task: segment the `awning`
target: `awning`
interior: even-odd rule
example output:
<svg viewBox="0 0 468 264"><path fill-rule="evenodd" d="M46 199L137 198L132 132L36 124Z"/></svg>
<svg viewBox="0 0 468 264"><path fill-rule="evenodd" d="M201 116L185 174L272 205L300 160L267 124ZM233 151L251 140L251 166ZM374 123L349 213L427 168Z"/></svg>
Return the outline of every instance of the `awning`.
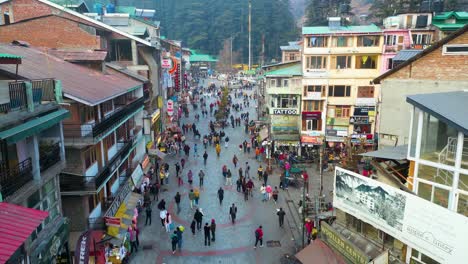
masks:
<svg viewBox="0 0 468 264"><path fill-rule="evenodd" d="M408 145L403 145L399 146L393 147L388 147L375 151L368 152L360 154L359 155L368 157L379 158L394 160L403 160L407 159L407 155Z"/></svg>
<svg viewBox="0 0 468 264"><path fill-rule="evenodd" d="M5 140L9 143L15 143L23 139L38 133L53 126L70 115L69 111L64 109L59 109L59 110L49 114L36 118L24 123L7 130L0 132L0 139Z"/></svg>
<svg viewBox="0 0 468 264"><path fill-rule="evenodd" d="M338 255L324 243L321 240L317 239L294 256L305 264L311 263L318 264L346 264L342 257Z"/></svg>
<svg viewBox="0 0 468 264"><path fill-rule="evenodd" d="M0 202L0 263L5 263L12 255L26 240L31 234L42 222L49 214L48 212L24 207L4 202Z"/></svg>
<svg viewBox="0 0 468 264"><path fill-rule="evenodd" d="M148 154L149 156L153 156L153 157L155 156L161 158L159 159L164 159L166 156L167 155L158 149L148 149Z"/></svg>

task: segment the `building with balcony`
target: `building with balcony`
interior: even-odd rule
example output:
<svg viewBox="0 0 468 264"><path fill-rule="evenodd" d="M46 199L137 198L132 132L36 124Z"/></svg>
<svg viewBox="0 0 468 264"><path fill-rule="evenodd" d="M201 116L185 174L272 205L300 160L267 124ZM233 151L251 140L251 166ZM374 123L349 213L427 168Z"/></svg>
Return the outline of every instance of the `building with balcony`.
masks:
<svg viewBox="0 0 468 264"><path fill-rule="evenodd" d="M34 59L1 46L0 53L0 201L25 207L45 211L45 215L35 224L33 232L21 235L2 231L2 239L20 240L19 248L12 248L13 242L3 243L2 259L6 250L9 255L7 263L50 263L58 261L62 258L68 260L68 252L69 220L63 217L60 193L59 178L60 171L65 167L65 156L62 121L69 116L69 112L59 105L63 102L61 81L36 71L34 78L25 77L28 70L24 65L34 63ZM31 232L26 225L16 227L26 232ZM31 213L29 220L24 218L23 222L34 221L35 214ZM13 209L17 214L21 209ZM1 210L6 210L3 206Z"/></svg>
<svg viewBox="0 0 468 264"><path fill-rule="evenodd" d="M270 136L274 143L274 147L273 151L281 149L286 149L297 153L300 152L300 135L299 130L300 124L302 84L302 73L300 62L286 64L274 70L265 72L266 84L266 108L269 116L270 130Z"/></svg>
<svg viewBox="0 0 468 264"><path fill-rule="evenodd" d="M458 30L468 24L468 12L460 12L452 11L450 12L444 12L435 14L432 20L432 24L435 28L435 40L438 41L444 38Z"/></svg>
<svg viewBox="0 0 468 264"><path fill-rule="evenodd" d="M282 61L283 63L286 62L296 61L301 59L301 45L300 41L296 41L292 42L288 42L288 45L286 46L280 46L280 47L282 54Z"/></svg>
<svg viewBox="0 0 468 264"><path fill-rule="evenodd" d="M375 126L376 106L379 91L373 86L368 83L380 73L383 39L382 30L375 25L361 26L342 26L340 18L329 18L329 25L324 27L303 27L302 31L303 37L303 55L302 62L304 94L309 95L304 97L303 111L312 112L303 116L307 123L312 123L312 126L305 126L301 133L314 139L307 139L316 142L321 137L326 136L326 140L330 146L345 141L345 137L349 137L353 143L361 143L361 137L365 139L366 145L372 145ZM311 121L307 120L318 120L318 116L326 122Z"/></svg>
<svg viewBox="0 0 468 264"><path fill-rule="evenodd" d="M60 186L64 215L70 218L71 222L70 229L72 235L88 229L89 223L99 221L104 216L113 216L123 200L115 197L125 197L134 185L138 184L143 174L140 164L145 158L145 142L142 134L144 101L143 92L143 82L137 80L120 72L109 69L106 74L67 62L44 52L39 49L14 45L0 45L0 52L9 52L31 59L21 65L22 70L19 75L24 78L33 79L37 76L53 76L60 78L64 97L63 103L70 116L63 121L63 145L67 154L67 165L60 175ZM2 67L4 71L15 72L15 67ZM38 65L48 65L42 68Z"/></svg>
<svg viewBox="0 0 468 264"><path fill-rule="evenodd" d="M381 103L379 107L379 122L378 129L380 146L391 146L408 144L409 140L409 130L408 126L394 124L409 123L410 119L408 113L412 110L408 105L402 102L401 98L412 94L433 93L443 91L453 91L462 90L468 87L468 65L466 64L468 54L462 50L468 44L468 26L465 25L463 28L443 39L433 44L430 48L426 49L378 77L373 80L374 85L380 84L381 98Z"/></svg>

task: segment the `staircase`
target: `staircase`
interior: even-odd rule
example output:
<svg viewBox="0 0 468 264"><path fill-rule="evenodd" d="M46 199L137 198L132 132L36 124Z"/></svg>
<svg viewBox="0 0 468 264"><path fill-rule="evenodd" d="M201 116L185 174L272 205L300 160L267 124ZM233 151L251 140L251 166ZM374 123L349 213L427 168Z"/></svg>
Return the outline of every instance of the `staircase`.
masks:
<svg viewBox="0 0 468 264"><path fill-rule="evenodd" d="M448 137L448 143L442 150L438 155L438 163L443 164L451 165L455 163L455 160L457 148L457 137ZM443 169L437 168L437 172L434 178L436 182L440 181L446 185L450 185L450 179L454 176L451 172ZM468 139L464 139L462 153L462 165L468 165ZM460 189L467 189L468 187L467 183L460 181L459 184Z"/></svg>

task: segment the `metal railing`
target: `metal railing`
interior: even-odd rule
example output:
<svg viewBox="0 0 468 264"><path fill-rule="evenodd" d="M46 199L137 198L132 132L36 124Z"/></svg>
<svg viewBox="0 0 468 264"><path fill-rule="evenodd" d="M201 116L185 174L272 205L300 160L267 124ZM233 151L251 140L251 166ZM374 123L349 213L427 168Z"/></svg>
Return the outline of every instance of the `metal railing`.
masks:
<svg viewBox="0 0 468 264"><path fill-rule="evenodd" d="M457 146L458 139L455 137L449 137L447 145L444 147L438 155L438 163L443 164L453 164L456 158ZM434 176L434 181L437 181L437 178L441 179L445 185L450 185L450 182L453 177L453 173L445 169L437 168L437 172ZM464 139L462 151L462 162L468 161L468 139ZM468 189L468 185L462 181L459 181L459 185L461 185L460 189Z"/></svg>
<svg viewBox="0 0 468 264"><path fill-rule="evenodd" d="M41 146L40 149L40 171L43 172L57 163L61 160L60 153L60 144L58 141L57 143L50 145Z"/></svg>
<svg viewBox="0 0 468 264"><path fill-rule="evenodd" d="M5 198L13 194L17 191L27 183L33 179L31 158L27 158L29 159L24 160L13 167L9 167L6 163L0 163L0 191Z"/></svg>
<svg viewBox="0 0 468 264"><path fill-rule="evenodd" d="M41 80L33 80L31 81L33 94L33 101L35 104L39 104L43 101L55 101L55 80L53 79L43 79Z"/></svg>
<svg viewBox="0 0 468 264"><path fill-rule="evenodd" d="M107 165L98 172L96 176L85 176L77 174L62 172L60 175L60 181L61 191L66 192L93 192L100 188L107 180L110 176L110 172L111 173L115 170L122 160L130 151L133 145L134 141L132 138L127 141L117 143L124 143L123 147L119 149L113 158L109 161Z"/></svg>
<svg viewBox="0 0 468 264"><path fill-rule="evenodd" d="M110 204L109 208L106 208L106 210L104 216L107 217L113 217L116 213L121 204L125 201L125 199L127 196L131 191L130 185L129 184L125 184L120 186L119 185L119 189L115 196Z"/></svg>
<svg viewBox="0 0 468 264"><path fill-rule="evenodd" d="M0 105L0 112L7 112L19 110L23 110L28 108L28 102L27 89L26 82L21 81L8 82L8 89L9 101ZM40 104L44 101L55 101L55 79L42 79L40 80L31 80L32 92L32 100L35 106L36 105Z"/></svg>
<svg viewBox="0 0 468 264"><path fill-rule="evenodd" d="M10 95L9 109L6 111L18 110L22 110L27 108L27 99L26 86L24 82L13 82L9 83L9 97Z"/></svg>

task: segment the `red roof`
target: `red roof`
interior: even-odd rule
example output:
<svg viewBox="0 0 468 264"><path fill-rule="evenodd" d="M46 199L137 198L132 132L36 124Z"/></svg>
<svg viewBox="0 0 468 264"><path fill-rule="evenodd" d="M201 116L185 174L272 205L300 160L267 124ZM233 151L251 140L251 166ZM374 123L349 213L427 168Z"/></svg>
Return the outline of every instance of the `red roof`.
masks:
<svg viewBox="0 0 468 264"><path fill-rule="evenodd" d="M110 71L107 74L68 62L46 53L46 51L30 47L24 47L6 44L0 44L0 53L9 53L24 57L22 63L19 67L18 72L19 76L26 79L37 79L54 78L62 82L62 87L65 97L75 100L88 105L93 106L121 95L138 86L142 85L143 83L118 72ZM3 70L14 74L16 70L16 65L0 65L0 72Z"/></svg>
<svg viewBox="0 0 468 264"><path fill-rule="evenodd" d="M107 51L84 50L82 51L71 51L63 50L51 49L47 51L51 54L66 61L104 61L107 55Z"/></svg>
<svg viewBox="0 0 468 264"><path fill-rule="evenodd" d="M5 263L11 256L25 241L31 234L42 222L48 215L48 211L42 211L3 202L0 202L0 263Z"/></svg>

